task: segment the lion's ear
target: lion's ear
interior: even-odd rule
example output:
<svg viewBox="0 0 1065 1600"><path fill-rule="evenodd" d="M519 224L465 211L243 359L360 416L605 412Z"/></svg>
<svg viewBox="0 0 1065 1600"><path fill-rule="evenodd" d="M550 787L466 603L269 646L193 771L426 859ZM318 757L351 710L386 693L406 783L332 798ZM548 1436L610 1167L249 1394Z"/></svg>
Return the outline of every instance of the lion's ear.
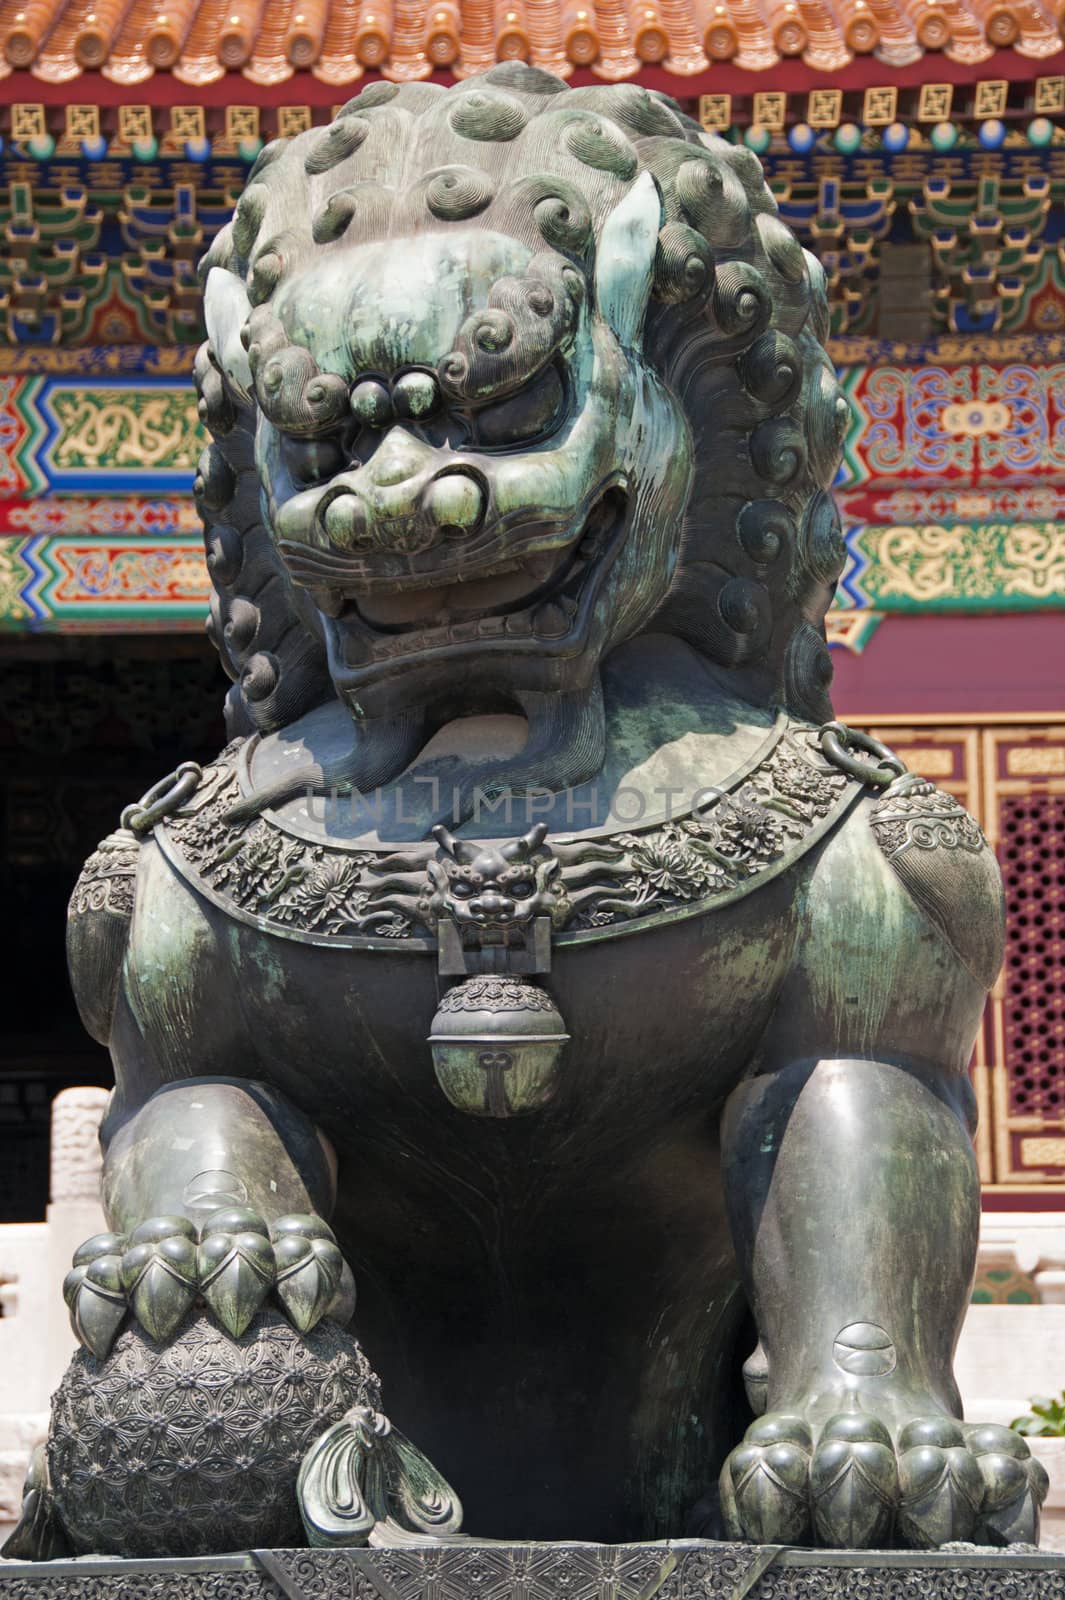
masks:
<svg viewBox="0 0 1065 1600"><path fill-rule="evenodd" d="M205 317L208 336L220 369L240 399L246 403L252 390L252 375L247 353L241 339L241 332L251 313L251 306L245 287L239 278L224 268L213 267L208 274L205 290Z"/></svg>
<svg viewBox="0 0 1065 1600"><path fill-rule="evenodd" d="M600 316L609 323L622 346L634 347L639 344L651 288L662 210L659 192L651 174L645 171L607 218L598 240L595 273L595 297Z"/></svg>

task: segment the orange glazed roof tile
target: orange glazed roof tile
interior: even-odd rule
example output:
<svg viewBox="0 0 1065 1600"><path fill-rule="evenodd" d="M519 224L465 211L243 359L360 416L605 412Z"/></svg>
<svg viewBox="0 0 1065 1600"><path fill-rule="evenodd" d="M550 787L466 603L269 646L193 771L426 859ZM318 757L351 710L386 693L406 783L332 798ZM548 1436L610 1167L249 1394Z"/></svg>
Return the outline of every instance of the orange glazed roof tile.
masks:
<svg viewBox="0 0 1065 1600"><path fill-rule="evenodd" d="M564 76L581 67L608 81L632 78L647 64L687 79L722 61L759 73L790 56L821 72L837 72L860 54L902 68L932 50L972 67L1006 46L1029 58L1044 59L1062 50L1065 0L435 0L92 0L0 0L0 76L19 68L46 82L61 83L95 69L116 84L134 86L162 70L192 87L207 85L235 69L256 85L276 85L302 70L337 88L354 83L368 68L396 81L422 79L439 70L464 79L500 60L522 59Z"/></svg>

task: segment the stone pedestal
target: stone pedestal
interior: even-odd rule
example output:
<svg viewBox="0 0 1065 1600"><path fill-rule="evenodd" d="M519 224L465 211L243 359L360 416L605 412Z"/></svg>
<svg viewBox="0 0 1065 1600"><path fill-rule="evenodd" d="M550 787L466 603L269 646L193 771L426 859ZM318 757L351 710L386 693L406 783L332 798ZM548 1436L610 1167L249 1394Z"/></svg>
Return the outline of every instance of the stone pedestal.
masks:
<svg viewBox="0 0 1065 1600"><path fill-rule="evenodd" d="M971 1305L955 1360L955 1374L964 1402L966 1420L975 1423L991 1422L1006 1425L1029 1410L1032 1395L1059 1393L1063 1375L1059 1353L1065 1345L1065 1304L1044 1303L1012 1305ZM1044 1548L1065 1552L1065 1438L1029 1438L1026 1442L1050 1475L1050 1488L1041 1512L1041 1543Z"/></svg>
<svg viewBox="0 0 1065 1600"><path fill-rule="evenodd" d="M1065 1553L1065 1437L1042 1438L1037 1436L1026 1439L1032 1454L1044 1465L1050 1480L1048 1495L1041 1512L1041 1548Z"/></svg>
<svg viewBox="0 0 1065 1600"><path fill-rule="evenodd" d="M64 1089L53 1099L51 1111L50 1198L47 1213L48 1288L52 1298L47 1327L46 1377L49 1394L59 1384L76 1346L61 1299L61 1286L75 1249L86 1239L107 1228L100 1199L102 1156L99 1141L99 1125L109 1097L105 1089L89 1086Z"/></svg>
<svg viewBox="0 0 1065 1600"><path fill-rule="evenodd" d="M23 1483L30 1452L46 1432L49 1384L53 1375L47 1365L47 1344L51 1313L49 1293L54 1290L45 1273L48 1231L44 1223L0 1226L0 1473L0 1541L7 1536L20 1513ZM64 1309L61 1297L57 1296L61 1313Z"/></svg>
<svg viewBox="0 0 1065 1600"><path fill-rule="evenodd" d="M201 1560L133 1561L94 1559L44 1564L0 1563L0 1600L851 1600L1060 1600L1065 1594L1065 1555L962 1547L938 1552L838 1552L691 1541L629 1545L480 1543L459 1539L453 1543L358 1550L267 1550Z"/></svg>
<svg viewBox="0 0 1065 1600"><path fill-rule="evenodd" d="M106 1226L99 1196L101 1176L99 1125L108 1097L106 1089L76 1086L60 1092L52 1102L50 1193L46 1222L0 1226L0 1536L0 1542L7 1537L20 1513L23 1481L32 1447L46 1435L49 1398L61 1379L76 1347L60 1291L74 1251L83 1241Z"/></svg>

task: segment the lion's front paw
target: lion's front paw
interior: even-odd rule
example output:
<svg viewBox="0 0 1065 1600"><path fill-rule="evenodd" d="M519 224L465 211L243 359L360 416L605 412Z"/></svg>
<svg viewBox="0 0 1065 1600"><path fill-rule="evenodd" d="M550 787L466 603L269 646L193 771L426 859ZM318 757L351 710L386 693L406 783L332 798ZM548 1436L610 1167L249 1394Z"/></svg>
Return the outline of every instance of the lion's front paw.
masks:
<svg viewBox="0 0 1065 1600"><path fill-rule="evenodd" d="M722 1502L729 1536L761 1543L812 1543L841 1548L934 1547L957 1539L985 1543L1038 1542L1039 1510L1048 1488L1047 1474L1018 1434L998 1425L967 1426L941 1414L911 1420L893 1433L869 1411L848 1411L813 1428L801 1415L774 1411L756 1420L726 1462L721 1477Z"/></svg>
<svg viewBox="0 0 1065 1600"><path fill-rule="evenodd" d="M78 1248L63 1290L76 1337L98 1360L106 1356L129 1310L156 1341L169 1340L197 1301L204 1303L230 1335L240 1338L271 1292L292 1325L305 1334L327 1313L340 1322L349 1322L354 1306L354 1281L327 1224L314 1215L288 1215L267 1223L260 1215L241 1206L213 1212L200 1229L181 1216L161 1216L145 1220L127 1236L103 1232Z"/></svg>

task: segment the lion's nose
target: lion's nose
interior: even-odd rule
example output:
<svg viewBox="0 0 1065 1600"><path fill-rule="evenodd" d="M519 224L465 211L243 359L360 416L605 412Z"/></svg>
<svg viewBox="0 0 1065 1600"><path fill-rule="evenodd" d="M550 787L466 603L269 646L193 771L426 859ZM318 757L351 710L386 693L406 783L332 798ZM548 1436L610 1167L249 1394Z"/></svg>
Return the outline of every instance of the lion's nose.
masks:
<svg viewBox="0 0 1065 1600"><path fill-rule="evenodd" d="M448 464L449 456L399 426L387 433L368 460L333 478L317 502L317 515L332 545L341 549L393 548L408 555L426 550L441 540L469 535L483 523L487 508L486 492L478 476L463 467ZM287 520L296 521L293 511Z"/></svg>
<svg viewBox="0 0 1065 1600"><path fill-rule="evenodd" d="M323 517L324 526L331 541L341 547L357 546L369 540L369 525L366 507L360 496L353 493L343 493L332 499L326 507Z"/></svg>
<svg viewBox="0 0 1065 1600"><path fill-rule="evenodd" d="M370 469L373 482L380 487L390 488L407 482L424 472L429 454L427 448L404 431L396 429L390 433L375 452Z"/></svg>
<svg viewBox="0 0 1065 1600"><path fill-rule="evenodd" d="M446 536L464 534L473 530L480 522L484 514L484 497L482 489L475 479L463 472L454 472L438 478L431 483L425 496L425 509L428 520Z"/></svg>

